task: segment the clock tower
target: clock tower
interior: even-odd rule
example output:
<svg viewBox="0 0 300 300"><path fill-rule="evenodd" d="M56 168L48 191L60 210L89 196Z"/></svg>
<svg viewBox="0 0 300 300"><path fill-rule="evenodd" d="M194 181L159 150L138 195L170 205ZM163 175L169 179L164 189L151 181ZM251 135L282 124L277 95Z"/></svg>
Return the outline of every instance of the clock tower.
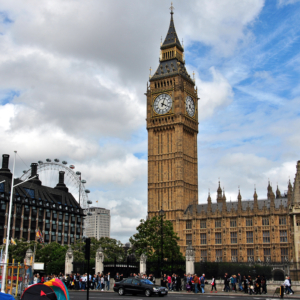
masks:
<svg viewBox="0 0 300 300"><path fill-rule="evenodd" d="M173 7L171 7L171 19L167 35L160 48L159 66L154 74L150 78L150 84L147 88L147 115L148 145L148 216L152 217L157 214L161 208L165 211L166 219L173 222L175 232L178 232L180 237L179 219L188 206L198 203L197 143L198 125L198 98L194 80L190 76L185 68L184 49L180 42L175 29L173 17Z"/></svg>

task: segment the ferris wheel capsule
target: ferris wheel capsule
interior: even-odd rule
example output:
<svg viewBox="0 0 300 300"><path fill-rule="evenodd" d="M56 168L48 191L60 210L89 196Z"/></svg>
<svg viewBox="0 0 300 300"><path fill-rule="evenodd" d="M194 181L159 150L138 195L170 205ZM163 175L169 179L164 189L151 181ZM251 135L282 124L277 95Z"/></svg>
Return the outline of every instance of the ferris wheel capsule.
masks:
<svg viewBox="0 0 300 300"><path fill-rule="evenodd" d="M81 180L81 183L85 184L86 182L86 180Z"/></svg>
<svg viewBox="0 0 300 300"><path fill-rule="evenodd" d="M81 173L82 172L78 171L77 170L76 175L81 175Z"/></svg>
<svg viewBox="0 0 300 300"><path fill-rule="evenodd" d="M85 193L90 193L90 191L91 190L87 189L86 188Z"/></svg>
<svg viewBox="0 0 300 300"><path fill-rule="evenodd" d="M92 216L92 213L90 212L87 213L88 216Z"/></svg>
<svg viewBox="0 0 300 300"><path fill-rule="evenodd" d="M25 170L23 170L24 175L27 171Z"/></svg>
<svg viewBox="0 0 300 300"><path fill-rule="evenodd" d="M54 159L55 162L59 162L59 159L55 158L57 159Z"/></svg>
<svg viewBox="0 0 300 300"><path fill-rule="evenodd" d="M47 162L51 162L51 159L47 158L46 160Z"/></svg>
<svg viewBox="0 0 300 300"><path fill-rule="evenodd" d="M89 200L88 199L87 204L92 204L92 202L93 201Z"/></svg>
<svg viewBox="0 0 300 300"><path fill-rule="evenodd" d="M43 164L43 161L39 160L38 162L39 164Z"/></svg>
<svg viewBox="0 0 300 300"><path fill-rule="evenodd" d="M74 165L70 165L69 168L71 169L75 169L75 166Z"/></svg>
<svg viewBox="0 0 300 300"><path fill-rule="evenodd" d="M67 161L62 161L62 164L66 165L67 163Z"/></svg>

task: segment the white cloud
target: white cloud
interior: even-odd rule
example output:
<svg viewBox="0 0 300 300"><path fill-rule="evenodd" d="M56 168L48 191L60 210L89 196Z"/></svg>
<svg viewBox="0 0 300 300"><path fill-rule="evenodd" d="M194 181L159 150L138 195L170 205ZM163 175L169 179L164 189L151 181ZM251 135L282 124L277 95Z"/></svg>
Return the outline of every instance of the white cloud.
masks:
<svg viewBox="0 0 300 300"><path fill-rule="evenodd" d="M212 75L212 81L210 82L197 79L198 93L200 97L198 104L199 120L202 120L206 118L211 117L216 109L228 105L232 102L234 94L230 85L224 76L213 67L211 67L210 71Z"/></svg>

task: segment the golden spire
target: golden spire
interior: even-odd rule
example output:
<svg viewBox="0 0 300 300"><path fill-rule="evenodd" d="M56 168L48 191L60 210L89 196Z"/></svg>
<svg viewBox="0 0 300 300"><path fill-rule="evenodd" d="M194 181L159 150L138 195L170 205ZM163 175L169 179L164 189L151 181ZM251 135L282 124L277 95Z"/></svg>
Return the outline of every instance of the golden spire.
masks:
<svg viewBox="0 0 300 300"><path fill-rule="evenodd" d="M173 3L171 1L171 8L170 6L171 14L174 14L173 9L174 11Z"/></svg>

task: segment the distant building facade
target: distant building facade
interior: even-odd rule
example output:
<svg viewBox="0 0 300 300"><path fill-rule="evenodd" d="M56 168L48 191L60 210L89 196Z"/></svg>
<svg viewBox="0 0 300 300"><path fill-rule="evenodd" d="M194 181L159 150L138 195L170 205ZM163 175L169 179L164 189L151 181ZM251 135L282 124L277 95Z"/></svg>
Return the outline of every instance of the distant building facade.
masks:
<svg viewBox="0 0 300 300"><path fill-rule="evenodd" d="M87 219L88 225L86 229L86 236L89 237L96 237L94 238L99 239L102 237L110 237L110 210L104 208L92 207L87 210L85 210L85 214L87 215L88 221ZM89 213L90 215L87 214Z"/></svg>
<svg viewBox="0 0 300 300"><path fill-rule="evenodd" d="M37 177L14 188L10 236L15 239L24 239L28 241L37 240L37 233L39 229L45 243L56 242L60 244L71 244L77 239L82 238L83 230L83 222L84 212L66 186L64 182L64 172L60 171L58 175L58 183L55 188L44 186L38 177L37 170L38 163L31 163L31 177L37 176ZM5 154L2 157L2 167L0 170L0 182L4 181L0 186L0 244L7 235L7 230L12 174L9 168L9 155ZM23 181L14 179L14 185Z"/></svg>

